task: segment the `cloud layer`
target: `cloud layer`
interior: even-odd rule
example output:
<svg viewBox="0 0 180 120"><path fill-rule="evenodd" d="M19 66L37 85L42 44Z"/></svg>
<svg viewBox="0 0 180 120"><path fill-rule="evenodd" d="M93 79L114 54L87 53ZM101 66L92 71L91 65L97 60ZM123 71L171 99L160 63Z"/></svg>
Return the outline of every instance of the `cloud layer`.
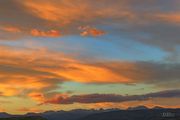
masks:
<svg viewBox="0 0 180 120"><path fill-rule="evenodd" d="M134 95L126 96L114 94L96 94L78 95L69 96L61 95L62 94L54 96L55 97L44 101L45 104L49 103L54 104L65 104L82 103L87 103L85 104L92 103L100 103L107 102L118 103L122 102L137 101L143 101L155 98L179 98L180 96L180 90L170 90L166 91L162 91L154 93L145 94L143 95Z"/></svg>
<svg viewBox="0 0 180 120"><path fill-rule="evenodd" d="M107 84L111 83L126 84L136 84L140 83L151 84L155 85L159 87L172 88L179 86L180 70L180 64L176 63L165 63L145 62L141 62L113 61L102 62L88 61L83 61L74 57L57 52L50 51L46 49L38 49L20 48L15 50L11 47L5 46L0 48L3 54L0 54L0 85L0 89L1 95L6 96L10 96L27 94L33 92L46 92L53 89L56 89L58 85L64 82L69 81L78 82L88 84ZM10 84L14 84L13 86Z"/></svg>
<svg viewBox="0 0 180 120"><path fill-rule="evenodd" d="M72 0L55 0L49 1L45 0L28 0L24 1L18 0L2 0L0 3L1 13L0 11L1 24L3 29L0 29L1 40L18 38L23 37L31 36L35 37L39 36L44 37L59 37L69 35L96 36L100 36L106 33L110 35L117 36L121 38L128 38L143 43L152 45L157 46L165 50L171 51L175 51L177 46L179 46L180 42L178 33L180 32L179 26L180 22L180 12L179 7L180 3L179 0L168 1L156 0L158 1L145 0L147 1L139 0L112 0L110 1L106 0L96 1L80 0L76 1ZM94 29L87 29L83 31L77 29L81 26L85 27L90 26ZM14 32L18 32L18 34L13 34Z"/></svg>

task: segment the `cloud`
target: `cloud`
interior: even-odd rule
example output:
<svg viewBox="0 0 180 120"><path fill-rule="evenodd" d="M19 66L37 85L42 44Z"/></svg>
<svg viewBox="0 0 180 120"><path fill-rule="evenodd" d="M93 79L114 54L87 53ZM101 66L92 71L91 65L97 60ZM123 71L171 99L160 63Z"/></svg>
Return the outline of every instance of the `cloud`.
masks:
<svg viewBox="0 0 180 120"><path fill-rule="evenodd" d="M56 30L45 31L41 31L36 29L32 29L31 32L32 37L33 36L40 37L57 37L61 36L60 32Z"/></svg>
<svg viewBox="0 0 180 120"><path fill-rule="evenodd" d="M83 31L79 34L82 36L92 36L96 37L97 36L101 36L105 34L106 33L102 30L96 29L97 28L92 28L88 26L83 27L81 26L78 28Z"/></svg>
<svg viewBox="0 0 180 120"><path fill-rule="evenodd" d="M155 98L179 98L180 96L180 90L176 89L178 90L171 90L163 91L152 93L141 95L134 95L126 96L115 94L97 94L73 95L72 96L62 95L61 94L59 95L54 96L54 98L46 99L48 100L44 101L45 104L49 103L54 104L65 104L82 103L88 104L91 103L100 103L109 102L116 103L132 101L143 101Z"/></svg>
<svg viewBox="0 0 180 120"><path fill-rule="evenodd" d="M23 48L16 48L5 46L0 47L1 52L0 57L0 89L1 95L6 96L28 95L30 93L38 92L42 93L46 93L57 88L59 84L61 84L66 81L78 82L86 84L108 84L112 83L121 84L136 84L140 83L149 84L155 85L156 87L171 88L178 87L180 75L179 76L180 68L180 64L176 63L164 63L150 62L146 62L138 61L140 62L118 61L114 61L96 62L95 60L89 61L85 61L78 59L74 56L52 51L42 48L37 49Z"/></svg>
<svg viewBox="0 0 180 120"><path fill-rule="evenodd" d="M33 113L37 113L44 112L44 110L37 108L34 107L30 108L25 107L17 109L17 111L28 113L31 113L29 112Z"/></svg>
<svg viewBox="0 0 180 120"><path fill-rule="evenodd" d="M36 29L32 29L28 31L27 29L21 29L17 27L10 26L8 27L1 27L0 30L1 30L8 33L14 34L14 35L18 33L19 35L23 35L23 34L27 36L42 37L60 37L61 36L60 31L56 30L51 29L53 30L43 31Z"/></svg>
<svg viewBox="0 0 180 120"><path fill-rule="evenodd" d="M159 19L164 21L167 22L174 23L175 24L179 24L180 22L180 13L169 13L165 14L158 14L154 17L160 18Z"/></svg>
<svg viewBox="0 0 180 120"><path fill-rule="evenodd" d="M29 97L34 100L40 102L44 101L45 99L45 97L43 93L37 92L31 92L33 93L29 93L28 96Z"/></svg>
<svg viewBox="0 0 180 120"><path fill-rule="evenodd" d="M109 42L122 46L118 41L129 39L133 41L157 47L171 54L170 58L178 59L178 48L180 44L179 10L180 2L179 0L168 1L160 0L153 1L151 0L106 0L51 0L52 1L44 0L0 0L0 40L8 41L7 44L11 44L8 40L26 40L30 38L49 37L55 38L67 36L85 36L99 37L107 34L107 38L111 38ZM179 62L173 63L156 62L148 61L147 62L141 61L134 62L130 61L107 61L99 62L95 60L84 61L83 59L77 59L77 56L73 55L67 55L55 51L51 51L44 48L35 49L0 46L0 96L25 96L39 102L44 101L44 98L49 91L56 90L63 83L67 81L78 82L85 84L129 84L133 85L141 83L154 85L155 87L172 88L180 86L179 80L180 66ZM67 98L71 100L71 96L61 95L63 100ZM82 96L86 98L90 96Z"/></svg>
<svg viewBox="0 0 180 120"><path fill-rule="evenodd" d="M141 61L137 62L113 62L101 64L102 63L96 63L100 66L102 66L108 69L109 69L115 73L123 76L129 79L129 81L137 83L139 82L150 83L150 84L152 83L158 85L163 85L168 86L175 85L174 83L178 84L179 75L180 65L177 63L164 63L150 62L146 62Z"/></svg>
<svg viewBox="0 0 180 120"><path fill-rule="evenodd" d="M0 31L1 40L8 39L13 39L20 36L25 37L33 35L29 32L37 28L36 35L31 37L44 36L52 37L60 35L56 35L52 34L49 30L54 30L61 31L61 35L65 36L68 35L79 35L88 36L86 35L97 36L104 35L104 33L108 33L108 35L117 36L121 38L126 38L131 39L137 42L141 42L145 44L152 45L159 47L167 51L174 51L180 43L178 34L180 30L179 27L179 0L168 1L164 1L160 0L155 1L145 0L147 1L137 0L115 0L107 1L109 0L94 1L80 0L76 1L70 0L51 0L53 1L31 0L24 1L18 0L8 0L6 1L1 1L0 9L1 7L0 18L2 18L0 23L4 26L8 25L23 29L22 34L17 36L16 34L8 33ZM89 29L85 31L78 30L79 26L88 26L93 26L91 27L95 29ZM118 41L111 40L115 43ZM99 29L103 27L103 30ZM7 39L7 35L9 36Z"/></svg>
<svg viewBox="0 0 180 120"><path fill-rule="evenodd" d="M14 33L18 33L22 31L20 29L16 27L10 27L12 26L8 27L4 27L0 28L1 30Z"/></svg>
<svg viewBox="0 0 180 120"><path fill-rule="evenodd" d="M0 112L5 112L6 110L4 108L0 108Z"/></svg>
<svg viewBox="0 0 180 120"><path fill-rule="evenodd" d="M21 35L22 37L24 36L28 37L32 35L32 37L42 36L45 37L58 37L60 32L56 32L60 30L61 30L63 35L70 35L68 34L74 35L72 34L80 35L80 31L78 29L79 25L85 25L75 22L83 19L79 18L84 14L84 16L88 16L87 15L84 11L84 13L83 12L87 5L80 4L77 10L77 6L73 3L77 3L72 1L68 1L61 0L63 1L58 1L54 0L50 2L48 1L27 1L11 0L13 1L7 0L9 1L1 1L1 6L0 6L3 12L1 14L0 18L4 18L3 19L0 23L4 26L15 26L22 29ZM97 33L100 34L100 31L96 30L97 31L94 30L93 34ZM17 36L17 35L13 35L11 39L14 39L15 36ZM8 14L13 14L10 16L6 15ZM1 34L5 36L5 32ZM11 35L13 34L11 33L6 33ZM3 36L1 40L5 39Z"/></svg>
<svg viewBox="0 0 180 120"><path fill-rule="evenodd" d="M50 63L49 63L47 59L45 60L38 60L40 59L47 58L43 52L44 51L39 50L21 49L14 51L12 47L12 49L8 47L2 47L0 48L2 52L0 55L1 60L0 61L0 73L1 73L0 77L1 81L0 86L1 95L6 96L12 96L25 95L33 91L47 91L51 89L56 89L59 82L60 84L64 79L61 77L49 71L45 70L45 71L40 68L41 64L42 66L44 65L44 70ZM49 68L53 66L49 65ZM40 65L39 62L41 63Z"/></svg>
<svg viewBox="0 0 180 120"><path fill-rule="evenodd" d="M135 101L119 102L120 103L116 102L117 103L109 102L97 103L89 104L85 104L87 105L89 109L96 108L94 109L101 108L107 109L110 108L114 108L127 109L131 107L144 106L148 107L149 108L153 108L158 106L164 108L170 108L175 109L180 107L179 104L179 102L180 98L151 98L153 99L149 99L144 101ZM169 102L170 101L172 102Z"/></svg>

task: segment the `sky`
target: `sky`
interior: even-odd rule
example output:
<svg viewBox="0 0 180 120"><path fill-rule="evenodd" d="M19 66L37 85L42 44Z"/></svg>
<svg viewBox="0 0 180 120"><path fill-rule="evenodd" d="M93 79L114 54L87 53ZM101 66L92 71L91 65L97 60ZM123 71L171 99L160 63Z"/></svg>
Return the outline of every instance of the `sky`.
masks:
<svg viewBox="0 0 180 120"><path fill-rule="evenodd" d="M135 106L142 105L146 106L150 108L157 106L172 108L180 108L180 25L180 0L0 0L0 104L0 112L7 112L13 114L24 114L30 112L42 112L52 110L58 110L114 108L124 109Z"/></svg>

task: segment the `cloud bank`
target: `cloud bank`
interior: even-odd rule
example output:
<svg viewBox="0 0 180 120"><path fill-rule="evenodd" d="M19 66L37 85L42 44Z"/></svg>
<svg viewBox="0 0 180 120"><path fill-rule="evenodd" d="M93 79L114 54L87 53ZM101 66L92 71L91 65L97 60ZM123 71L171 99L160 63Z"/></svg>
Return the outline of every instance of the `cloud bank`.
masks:
<svg viewBox="0 0 180 120"><path fill-rule="evenodd" d="M49 103L52 104L65 104L82 103L87 103L85 104L94 103L99 103L108 102L117 103L133 101L143 101L155 98L179 98L180 96L180 90L176 89L178 90L171 90L163 91L152 93L141 95L134 95L126 96L114 94L96 94L78 95L69 96L61 95L62 94L54 96L54 98L50 98L49 100L45 100L44 103L45 104Z"/></svg>

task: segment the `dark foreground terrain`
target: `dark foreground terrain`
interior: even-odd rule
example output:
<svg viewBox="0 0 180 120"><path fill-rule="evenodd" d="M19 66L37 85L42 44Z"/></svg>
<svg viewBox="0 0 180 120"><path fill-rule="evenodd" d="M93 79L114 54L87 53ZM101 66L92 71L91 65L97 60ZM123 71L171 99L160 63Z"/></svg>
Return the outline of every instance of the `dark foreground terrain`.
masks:
<svg viewBox="0 0 180 120"><path fill-rule="evenodd" d="M115 109L107 110L81 110L63 111L52 111L41 113L29 113L25 115L20 116L16 116L10 115L6 113L0 113L0 120L180 120L180 109L157 109L148 109L140 107L140 110L139 108L137 109L119 110Z"/></svg>
<svg viewBox="0 0 180 120"><path fill-rule="evenodd" d="M30 117L19 117L5 118L0 118L0 120L48 120L44 118L39 116L30 116L32 117L28 116Z"/></svg>

